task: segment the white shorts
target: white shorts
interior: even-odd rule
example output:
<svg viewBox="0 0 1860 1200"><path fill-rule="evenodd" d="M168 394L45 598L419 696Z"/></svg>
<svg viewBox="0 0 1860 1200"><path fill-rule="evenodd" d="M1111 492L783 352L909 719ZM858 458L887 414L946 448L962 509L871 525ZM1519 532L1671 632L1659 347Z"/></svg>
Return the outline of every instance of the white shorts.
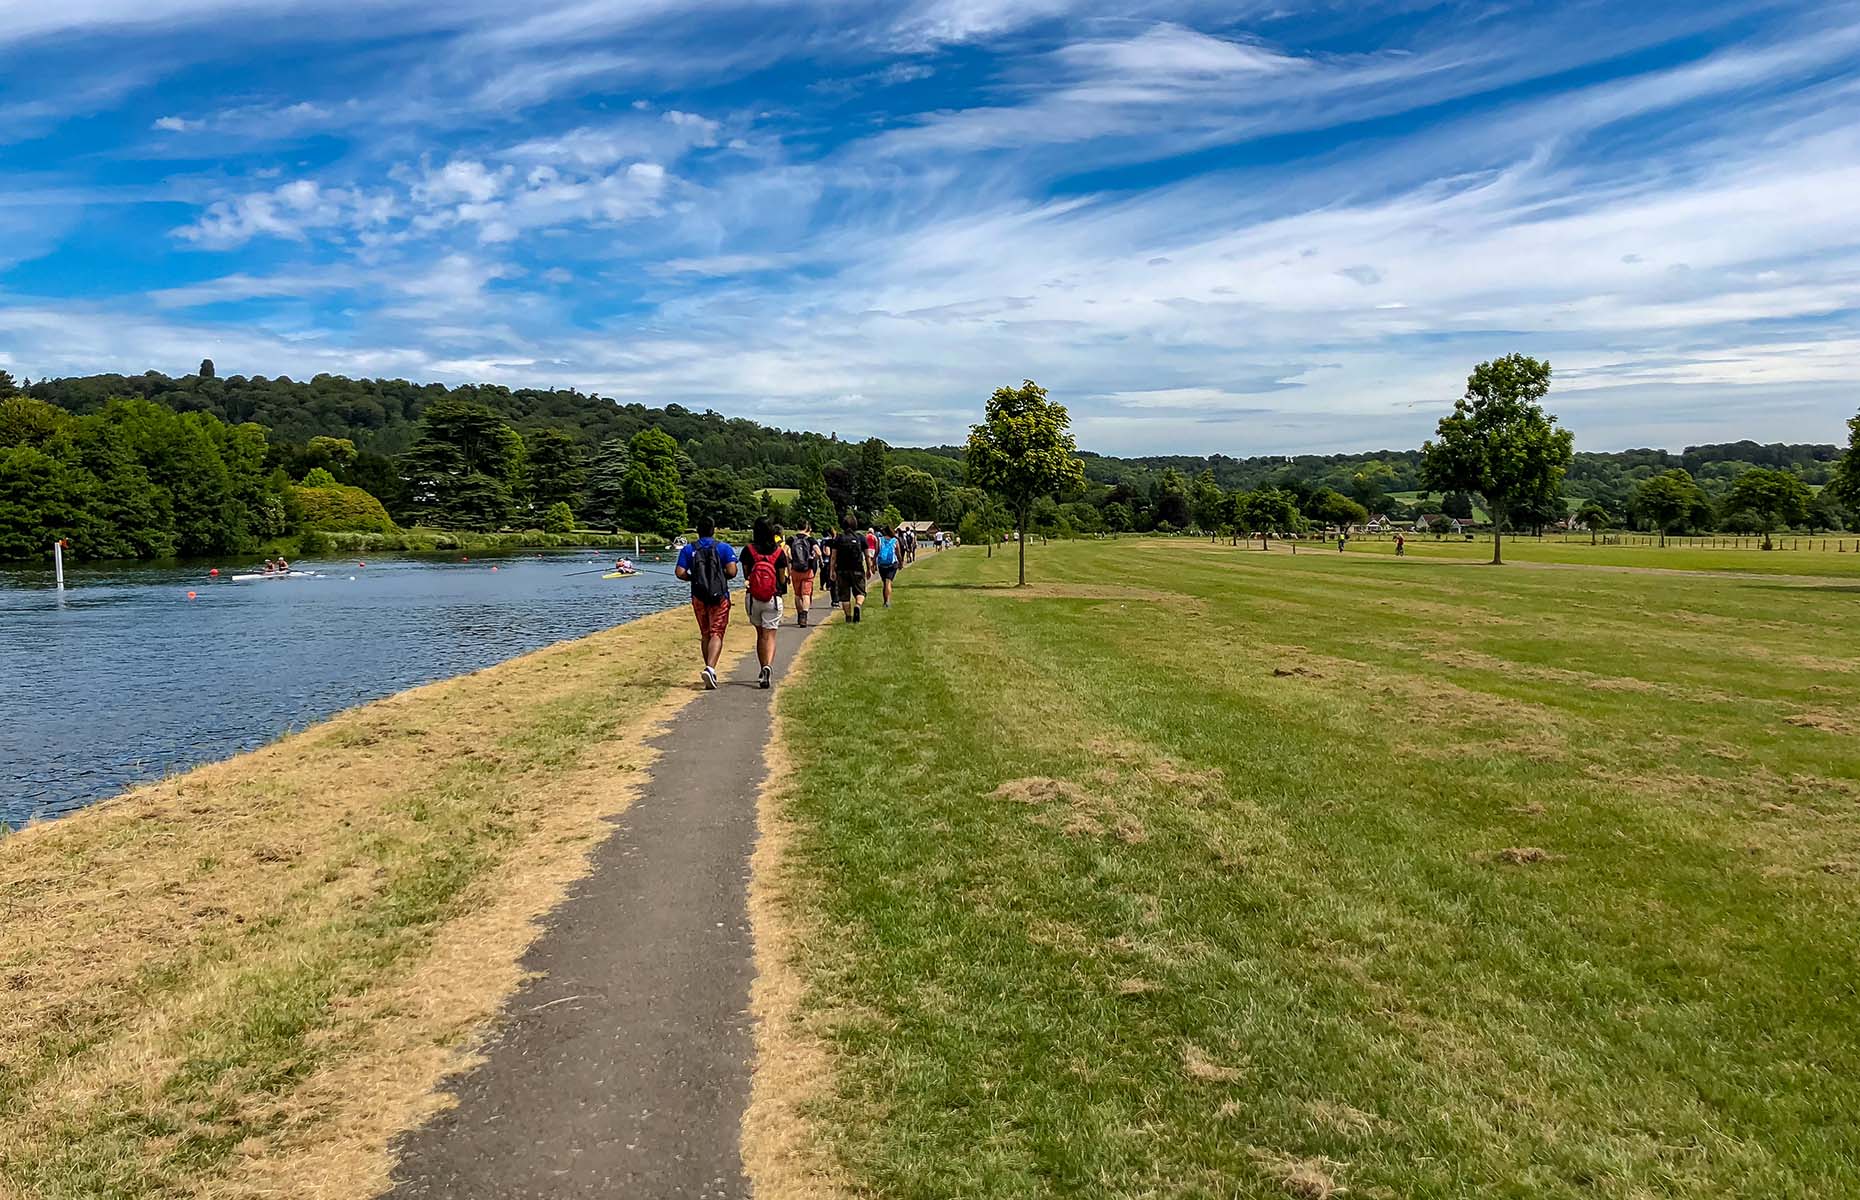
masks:
<svg viewBox="0 0 1860 1200"><path fill-rule="evenodd" d="M782 599L779 595L764 603L746 596L745 613L753 627L765 629L779 629L782 612Z"/></svg>

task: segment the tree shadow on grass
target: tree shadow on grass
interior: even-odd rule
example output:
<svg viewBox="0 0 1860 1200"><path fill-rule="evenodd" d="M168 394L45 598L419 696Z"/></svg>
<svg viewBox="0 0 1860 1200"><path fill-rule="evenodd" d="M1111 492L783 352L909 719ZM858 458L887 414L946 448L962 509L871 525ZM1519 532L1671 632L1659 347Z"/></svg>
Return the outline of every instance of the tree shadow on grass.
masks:
<svg viewBox="0 0 1860 1200"><path fill-rule="evenodd" d="M1830 581L1825 583L1805 584L1771 583L1759 583L1747 585L1757 589L1795 593L1819 592L1843 594L1851 598L1860 599L1860 578L1849 582Z"/></svg>
<svg viewBox="0 0 1860 1200"><path fill-rule="evenodd" d="M1018 591L1018 585L1011 583L936 582L913 583L909 584L910 590L929 590L934 589L984 591Z"/></svg>

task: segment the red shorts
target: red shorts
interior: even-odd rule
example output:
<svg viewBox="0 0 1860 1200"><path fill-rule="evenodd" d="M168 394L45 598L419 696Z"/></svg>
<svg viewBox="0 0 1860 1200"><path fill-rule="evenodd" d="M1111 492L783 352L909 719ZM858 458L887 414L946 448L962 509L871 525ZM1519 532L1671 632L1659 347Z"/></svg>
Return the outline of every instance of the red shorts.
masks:
<svg viewBox="0 0 1860 1200"><path fill-rule="evenodd" d="M714 605L710 605L695 597L691 601L701 635L721 637L725 635L729 621L732 602L730 597L726 596L723 600Z"/></svg>
<svg viewBox="0 0 1860 1200"><path fill-rule="evenodd" d="M805 585L811 588L815 580L815 571L791 571L791 580L796 586Z"/></svg>

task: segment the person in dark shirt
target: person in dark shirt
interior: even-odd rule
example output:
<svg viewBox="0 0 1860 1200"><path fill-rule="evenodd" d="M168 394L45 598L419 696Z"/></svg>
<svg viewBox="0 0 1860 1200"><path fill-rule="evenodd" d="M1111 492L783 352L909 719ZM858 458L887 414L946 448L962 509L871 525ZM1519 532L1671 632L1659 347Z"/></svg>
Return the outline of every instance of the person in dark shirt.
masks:
<svg viewBox="0 0 1860 1200"><path fill-rule="evenodd" d="M846 620L852 623L860 623L866 588L866 539L857 532L851 518L842 521L838 535L829 542L830 567L835 578L835 588Z"/></svg>

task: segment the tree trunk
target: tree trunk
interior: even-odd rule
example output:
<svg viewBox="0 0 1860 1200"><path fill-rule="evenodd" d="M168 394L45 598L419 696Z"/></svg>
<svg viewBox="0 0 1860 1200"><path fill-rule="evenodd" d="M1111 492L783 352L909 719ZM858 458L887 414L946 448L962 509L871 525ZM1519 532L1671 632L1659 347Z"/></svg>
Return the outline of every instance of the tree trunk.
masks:
<svg viewBox="0 0 1860 1200"><path fill-rule="evenodd" d="M1773 549L1770 531L1764 530L1764 542L1762 548L1765 551L1770 551Z"/></svg>
<svg viewBox="0 0 1860 1200"><path fill-rule="evenodd" d="M1493 520L1494 552L1490 565L1502 565L1502 531L1504 523L1505 509L1501 506L1494 506L1488 499L1488 505Z"/></svg>
<svg viewBox="0 0 1860 1200"><path fill-rule="evenodd" d="M1666 531L1663 525L1659 527L1659 537L1658 548L1665 548L1666 544Z"/></svg>
<svg viewBox="0 0 1860 1200"><path fill-rule="evenodd" d="M1017 518L1017 534L1019 567L1018 586L1025 586L1026 582L1025 568L1026 522L1026 513L1020 513Z"/></svg>

